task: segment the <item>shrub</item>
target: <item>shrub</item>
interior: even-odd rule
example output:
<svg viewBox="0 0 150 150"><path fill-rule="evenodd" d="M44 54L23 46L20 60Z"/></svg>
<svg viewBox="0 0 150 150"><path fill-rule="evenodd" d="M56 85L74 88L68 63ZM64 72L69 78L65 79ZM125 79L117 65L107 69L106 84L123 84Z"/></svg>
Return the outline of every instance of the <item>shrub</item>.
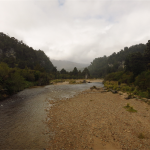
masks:
<svg viewBox="0 0 150 150"><path fill-rule="evenodd" d="M136 77L135 82L136 87L137 86L142 90L148 90L150 87L150 71L146 71L144 72L143 72L139 75Z"/></svg>
<svg viewBox="0 0 150 150"><path fill-rule="evenodd" d="M75 80L71 80L70 79L69 84L76 84L76 81Z"/></svg>
<svg viewBox="0 0 150 150"><path fill-rule="evenodd" d="M131 112L137 112L137 110L133 109L133 106L132 108L128 102L126 106L123 107L128 111Z"/></svg>

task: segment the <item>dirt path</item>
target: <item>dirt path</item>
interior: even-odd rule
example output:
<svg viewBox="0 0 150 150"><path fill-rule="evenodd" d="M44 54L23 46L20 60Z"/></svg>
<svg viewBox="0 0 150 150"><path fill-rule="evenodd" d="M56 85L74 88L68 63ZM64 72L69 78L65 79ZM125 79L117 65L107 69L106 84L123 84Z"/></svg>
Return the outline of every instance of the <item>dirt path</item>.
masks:
<svg viewBox="0 0 150 150"><path fill-rule="evenodd" d="M51 119L47 122L50 130L51 130L50 137L50 150L64 150L62 149L71 150L75 149L78 150L114 150L118 149L119 150L123 149L130 150L150 150L150 106L143 102L134 99L126 100L118 94L113 94L110 92L102 92L102 90L88 90L83 92L77 96L67 100L63 100L55 102L50 101L55 105L49 110L49 115L47 116ZM137 110L137 113L131 113L127 111L123 108L128 102L133 108ZM141 135L141 138L137 137Z"/></svg>

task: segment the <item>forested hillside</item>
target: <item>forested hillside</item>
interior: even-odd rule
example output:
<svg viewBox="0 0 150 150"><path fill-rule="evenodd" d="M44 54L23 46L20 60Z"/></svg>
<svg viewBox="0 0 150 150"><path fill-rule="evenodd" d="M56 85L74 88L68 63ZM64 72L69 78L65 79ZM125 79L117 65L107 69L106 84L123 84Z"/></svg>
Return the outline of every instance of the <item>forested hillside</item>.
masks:
<svg viewBox="0 0 150 150"><path fill-rule="evenodd" d="M150 39L146 45L146 48L144 49L144 53L137 52L129 54L126 58L125 61L125 67L124 71L119 71L111 73L105 76L105 86L112 88L115 90L121 90L125 92L128 92L130 97L135 97L135 95L138 95L140 97L150 98ZM113 84L116 82L116 85ZM146 101L148 102L147 99ZM150 102L149 103L150 105Z"/></svg>
<svg viewBox="0 0 150 150"><path fill-rule="evenodd" d="M45 85L49 84L51 80L58 79L76 79L80 78L84 79L86 75L86 77L90 77L90 75L88 70L86 67L82 72L78 71L76 67L72 68L72 71L68 72L64 69L62 67L61 71L57 71L57 68L53 66L53 65L49 59L42 50L35 50L31 47L30 47L21 41L18 40L3 33L0 33L0 100L4 99L10 95L29 87L33 86L37 86Z"/></svg>
<svg viewBox="0 0 150 150"><path fill-rule="evenodd" d="M8 64L8 66L12 68L17 67L23 69L26 67L33 69L37 68L37 67L41 69L42 68L47 72L49 72L53 70L53 65L49 59L45 54L43 51L39 50L38 51L33 49L34 48L30 47L21 41L18 40L13 37L9 37L9 36L3 33L0 33L0 62L4 62Z"/></svg>
<svg viewBox="0 0 150 150"><path fill-rule="evenodd" d="M13 37L9 37L9 36L3 33L0 33L0 100L5 98L9 96L10 95L29 87L39 85L44 85L49 84L50 81L53 77L55 67L53 65L49 59L45 54L43 51L39 50L37 51L23 43L22 41L19 41Z"/></svg>
<svg viewBox="0 0 150 150"><path fill-rule="evenodd" d="M113 54L107 57L107 56L97 58L96 57L88 68L92 77L104 77L108 74L112 72L120 71L124 70L125 66L125 60L128 55L132 53L138 52L142 54L143 54L145 49L146 49L146 45L142 44L137 44L139 45L134 45L128 48L129 47L125 47L124 50L122 50L117 53L114 52Z"/></svg>

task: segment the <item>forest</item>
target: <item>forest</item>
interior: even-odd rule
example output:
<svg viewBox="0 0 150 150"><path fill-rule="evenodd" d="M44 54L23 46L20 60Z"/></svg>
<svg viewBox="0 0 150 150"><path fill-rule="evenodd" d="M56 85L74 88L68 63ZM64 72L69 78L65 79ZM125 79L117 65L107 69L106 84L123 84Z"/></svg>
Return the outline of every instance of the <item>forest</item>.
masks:
<svg viewBox="0 0 150 150"><path fill-rule="evenodd" d="M68 72L64 69L60 70L62 71L57 71L57 69L52 63L42 50L35 50L31 47L30 47L21 41L18 40L3 33L0 33L0 100L1 100L8 97L8 96L27 88L34 86L38 86L47 85L51 83L51 80L58 79L84 79L87 74L90 78L90 74L87 68L85 68L82 72L75 67L72 71Z"/></svg>
<svg viewBox="0 0 150 150"><path fill-rule="evenodd" d="M146 97L150 97L150 39L147 44L142 44L134 45L130 47L126 47L122 50L117 53L114 52L112 55L95 58L89 67L84 69L83 71L77 70L76 66L72 71L68 72L63 67L60 72L52 63L42 50L35 50L24 43L18 40L3 33L0 33L0 100L5 98L10 95L29 87L47 85L51 83L51 80L58 79L85 79L85 75L89 78L104 78L104 82L109 81L117 81L118 85L123 83L127 85L127 89L135 93L140 93Z"/></svg>
<svg viewBox="0 0 150 150"><path fill-rule="evenodd" d="M131 95L138 95L141 97L150 98L150 40L149 40L145 47L141 52L139 51L133 52L135 53L130 53L126 56L124 64L124 69L123 67L121 71L119 67L117 67L119 68L110 73L106 74L106 75L104 78L104 82L109 88L109 85L112 89L117 90L122 90L129 93ZM112 83L111 81L117 81L117 82L118 85L113 84L116 82Z"/></svg>
<svg viewBox="0 0 150 150"><path fill-rule="evenodd" d="M117 53L114 52L113 54L107 57L108 56L98 57L100 58L95 58L88 68L92 77L98 78L102 78L106 76L107 74L118 71L123 71L125 68L125 63L126 57L130 54L138 52L142 54L143 54L145 49L146 49L146 45L142 44L137 44L139 45L134 45L128 48L129 47L126 47L122 50Z"/></svg>

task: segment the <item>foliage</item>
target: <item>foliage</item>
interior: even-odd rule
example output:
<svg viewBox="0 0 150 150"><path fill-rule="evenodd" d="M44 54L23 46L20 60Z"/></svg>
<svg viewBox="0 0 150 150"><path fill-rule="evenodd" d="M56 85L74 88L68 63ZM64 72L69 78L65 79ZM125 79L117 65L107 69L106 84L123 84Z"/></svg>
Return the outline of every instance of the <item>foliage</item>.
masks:
<svg viewBox="0 0 150 150"><path fill-rule="evenodd" d="M136 76L141 73L141 72L145 70L146 66L145 64L145 60L142 54L138 52L139 53L134 53L129 55L126 59L125 61L126 71L128 71L133 72L134 76Z"/></svg>
<svg viewBox="0 0 150 150"><path fill-rule="evenodd" d="M92 77L94 77L99 78L104 77L108 74L114 72L120 71L124 71L125 69L125 64L124 64L126 59L128 56L128 55L133 53L138 52L142 55L143 54L145 49L146 49L146 45L142 44L138 44L140 45L135 45L128 48L129 47L125 47L124 50L122 50L117 53L114 52L113 54L107 57L108 56L98 57L100 58L95 58L91 64L88 68Z"/></svg>
<svg viewBox="0 0 150 150"><path fill-rule="evenodd" d="M70 79L69 84L76 84L76 81L75 80L71 80Z"/></svg>
<svg viewBox="0 0 150 150"><path fill-rule="evenodd" d="M0 96L1 94L0 99L2 99L5 97L2 95L8 95L13 94L26 88L36 85L44 85L49 84L50 78L49 74L46 72L42 72L34 70L32 70L28 68L23 69L17 68L9 68L7 64L2 62L1 64L0 62Z"/></svg>
<svg viewBox="0 0 150 150"><path fill-rule="evenodd" d="M140 97L150 98L150 70L149 66L150 60L150 39L147 44L146 43L147 47L145 50L143 54L139 53L135 53L131 54L126 57L125 64L126 66L124 71L120 71L111 73L106 76L105 75L104 82L107 87L114 89L116 85L108 84L107 81L117 81L121 84L119 88L119 90L126 92L127 92L131 95L137 95ZM124 83L127 85L123 86L123 84Z"/></svg>
<svg viewBox="0 0 150 150"><path fill-rule="evenodd" d="M60 72L58 71L55 72L55 78L60 79L84 79L87 74L88 78L90 78L90 74L88 69L86 67L81 73L80 69L79 72L76 67L72 70L73 71L68 72L64 69L63 68Z"/></svg>
<svg viewBox="0 0 150 150"><path fill-rule="evenodd" d="M60 82L65 80L63 79L84 79L86 74L89 78L90 76L89 70L86 67L81 73L80 69L79 72L76 67L70 72L68 72L64 69L60 70L62 71L57 71L57 68L53 66L53 65L50 60L45 54L43 51L39 50L35 50L31 47L30 47L21 41L18 40L3 33L0 33L0 99L2 99L8 95L13 94L24 89L29 87L39 85L37 86L45 85L49 84L53 78L54 82Z"/></svg>
<svg viewBox="0 0 150 150"><path fill-rule="evenodd" d="M128 102L126 106L123 107L128 111L131 112L135 113L133 112L137 112L137 110L133 109L133 106L132 108Z"/></svg>
<svg viewBox="0 0 150 150"><path fill-rule="evenodd" d="M21 41L18 40L13 37L9 37L9 36L3 33L0 33L0 62L4 62L8 64L8 66L12 68L17 67L22 68L20 69L25 69L26 66L31 69L40 70L40 71L43 70L47 72L48 72L52 71L54 66L53 65L49 59L45 54L43 51L39 50L38 51L33 49L34 48L30 47Z"/></svg>
<svg viewBox="0 0 150 150"><path fill-rule="evenodd" d="M143 90L148 91L150 92L150 71L148 70L149 71L145 71L138 75L135 79L135 85L139 87L139 88Z"/></svg>

